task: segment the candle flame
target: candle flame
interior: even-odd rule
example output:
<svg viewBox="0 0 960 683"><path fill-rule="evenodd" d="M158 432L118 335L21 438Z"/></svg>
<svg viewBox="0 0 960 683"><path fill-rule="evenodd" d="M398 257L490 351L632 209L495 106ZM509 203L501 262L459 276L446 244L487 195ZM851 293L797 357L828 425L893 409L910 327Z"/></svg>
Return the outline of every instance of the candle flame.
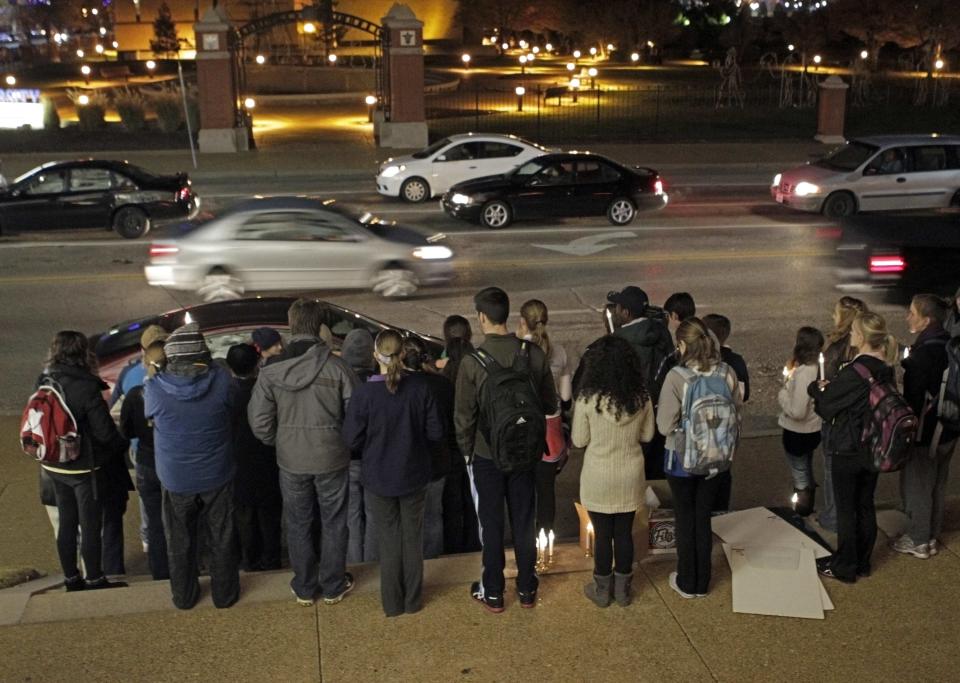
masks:
<svg viewBox="0 0 960 683"><path fill-rule="evenodd" d="M587 526L586 528L588 533L592 533L594 530L592 523L593 522L588 522Z"/></svg>

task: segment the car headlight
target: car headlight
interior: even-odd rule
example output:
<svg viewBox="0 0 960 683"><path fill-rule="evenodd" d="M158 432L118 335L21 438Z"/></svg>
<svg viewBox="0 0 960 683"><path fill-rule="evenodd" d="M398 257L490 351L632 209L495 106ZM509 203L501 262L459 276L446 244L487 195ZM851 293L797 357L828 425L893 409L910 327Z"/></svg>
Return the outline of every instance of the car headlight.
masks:
<svg viewBox="0 0 960 683"><path fill-rule="evenodd" d="M801 181L795 186L794 193L798 196L804 197L812 194L816 194L820 192L820 186L805 181Z"/></svg>
<svg viewBox="0 0 960 683"><path fill-rule="evenodd" d="M470 196L460 193L454 193L450 200L454 204L463 205L467 205L471 204L473 200Z"/></svg>
<svg viewBox="0 0 960 683"><path fill-rule="evenodd" d="M401 165L400 166L392 165L382 169L381 176L385 178L391 178L397 175L402 171L405 170L405 166Z"/></svg>
<svg viewBox="0 0 960 683"><path fill-rule="evenodd" d="M782 177L782 174L779 173L774 176L772 184L774 187L778 187L780 185Z"/></svg>
<svg viewBox="0 0 960 683"><path fill-rule="evenodd" d="M419 247L412 252L414 257L420 259L429 260L448 259L453 256L452 250L445 246L432 245Z"/></svg>

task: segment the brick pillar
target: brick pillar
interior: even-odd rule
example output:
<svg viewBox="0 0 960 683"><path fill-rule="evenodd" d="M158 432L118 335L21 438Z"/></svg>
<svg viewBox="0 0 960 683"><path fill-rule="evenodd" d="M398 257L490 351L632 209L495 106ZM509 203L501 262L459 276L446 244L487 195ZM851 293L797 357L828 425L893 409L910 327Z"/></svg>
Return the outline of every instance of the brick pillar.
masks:
<svg viewBox="0 0 960 683"><path fill-rule="evenodd" d="M425 118L423 41L423 23L419 21L407 5L394 4L386 16L382 18L383 30L387 33L388 47L383 58L387 60L388 90L386 96L389 103L389 119L378 123L377 135L380 146L407 148L427 146L428 134Z"/></svg>
<svg viewBox="0 0 960 683"><path fill-rule="evenodd" d="M845 142L844 131L846 100L849 87L842 79L836 76L831 76L819 83L818 114L818 131L815 139L826 144L837 144Z"/></svg>
<svg viewBox="0 0 960 683"><path fill-rule="evenodd" d="M239 110L239 101L234 64L235 57L230 39L233 28L223 7L211 7L194 26L196 38L198 91L200 115L199 148L201 153L236 152L249 150L250 128L240 123Z"/></svg>

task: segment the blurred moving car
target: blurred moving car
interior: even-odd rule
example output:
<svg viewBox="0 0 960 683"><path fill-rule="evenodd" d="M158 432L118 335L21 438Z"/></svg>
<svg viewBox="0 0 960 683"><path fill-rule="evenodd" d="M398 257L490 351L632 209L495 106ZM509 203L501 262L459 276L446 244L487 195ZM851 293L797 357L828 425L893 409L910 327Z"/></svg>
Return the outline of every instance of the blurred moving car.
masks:
<svg viewBox="0 0 960 683"><path fill-rule="evenodd" d="M155 324L170 332L188 322L197 322L214 359L225 359L229 347L239 343L249 343L253 329L265 326L277 329L286 340L289 331L287 313L290 306L296 299L292 297L271 297L242 299L205 304L173 310L159 315L151 315L118 323L105 332L93 335L91 345L98 358L100 376L112 387L124 366L140 357L140 337L147 326ZM395 329L405 336L416 336L423 340L434 355L438 358L443 345L442 341L431 336L389 325L332 303L322 302L325 309L323 323L331 331L333 349L337 351L344 338L353 328L367 329L374 337L383 329Z"/></svg>
<svg viewBox="0 0 960 683"><path fill-rule="evenodd" d="M612 224L621 226L630 224L638 212L661 210L669 203L663 181L656 170L642 167L628 168L604 157L586 152L548 154L529 161L509 174L464 182L453 186L442 198L443 209L452 217L479 223L491 229L505 228L515 220L557 217L606 216Z"/></svg>
<svg viewBox="0 0 960 683"><path fill-rule="evenodd" d="M433 196L440 196L456 183L475 178L506 173L532 158L545 154L549 150L537 144L512 135L466 133L445 138L416 153L389 159L381 165L376 181L378 193L414 203L424 202Z"/></svg>
<svg viewBox="0 0 960 683"><path fill-rule="evenodd" d="M190 179L185 173L168 176L157 176L124 161L84 160L47 163L23 174L0 190L0 233L32 229L111 228L124 238L134 239L147 234L155 221L191 218L199 211L200 199L193 192Z"/></svg>
<svg viewBox="0 0 960 683"><path fill-rule="evenodd" d="M893 298L908 298L916 293L928 292L945 296L953 296L960 278L960 215L944 213L939 215L913 215L909 216L881 215L850 217L843 222L837 247L837 252L840 263L837 269L838 288L849 291L888 290Z"/></svg>
<svg viewBox="0 0 960 683"><path fill-rule="evenodd" d="M960 205L960 136L914 135L910 136L872 136L852 140L823 159L776 174L771 185L771 195L776 202L804 211L819 212L831 218L841 218L863 211L934 209Z"/></svg>
<svg viewBox="0 0 960 683"><path fill-rule="evenodd" d="M145 275L150 285L197 291L208 301L240 297L244 292L371 288L385 297L411 296L420 286L446 283L453 277L453 251L440 243L444 235L427 237L369 214L347 211L332 200L287 196L245 200L217 216L193 226L184 226L184 236L152 243Z"/></svg>

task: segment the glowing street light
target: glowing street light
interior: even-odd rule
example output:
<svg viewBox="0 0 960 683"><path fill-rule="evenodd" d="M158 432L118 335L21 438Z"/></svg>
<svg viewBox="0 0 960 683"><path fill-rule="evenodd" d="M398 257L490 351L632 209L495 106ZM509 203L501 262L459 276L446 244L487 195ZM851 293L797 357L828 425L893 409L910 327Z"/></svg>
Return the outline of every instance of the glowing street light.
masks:
<svg viewBox="0 0 960 683"><path fill-rule="evenodd" d="M591 80L591 89L595 89L595 80L598 74L598 70L593 67L589 68L587 73Z"/></svg>
<svg viewBox="0 0 960 683"><path fill-rule="evenodd" d="M868 59L869 54L867 50L862 50L860 53L860 58L864 60Z"/></svg>
<svg viewBox="0 0 960 683"><path fill-rule="evenodd" d="M502 51L507 51L509 48L509 44L505 42L501 44L501 47Z"/></svg>
<svg viewBox="0 0 960 683"><path fill-rule="evenodd" d="M11 75L7 75L5 79L6 84L10 86L15 86L17 81L15 76Z"/></svg>
<svg viewBox="0 0 960 683"><path fill-rule="evenodd" d="M100 27L99 29L99 33L101 36L105 36L107 32L107 29L104 27Z"/></svg>
<svg viewBox="0 0 960 683"><path fill-rule="evenodd" d="M578 103L578 90L581 86L581 82L579 78L574 77L569 80L569 87L572 91L572 99L573 103Z"/></svg>
<svg viewBox="0 0 960 683"><path fill-rule="evenodd" d="M366 96L364 101L367 106L368 110L368 122L373 122L373 116L374 108L377 102L377 97L371 94Z"/></svg>
<svg viewBox="0 0 960 683"><path fill-rule="evenodd" d="M153 71L156 67L156 63L155 61L151 59L146 61L145 65L148 70Z"/></svg>
<svg viewBox="0 0 960 683"><path fill-rule="evenodd" d="M119 48L119 44L116 40L112 42L112 47L115 49Z"/></svg>
<svg viewBox="0 0 960 683"><path fill-rule="evenodd" d="M517 97L517 111L522 113L523 107L523 98L526 92L525 87L521 86L517 86L515 89L515 93Z"/></svg>
<svg viewBox="0 0 960 683"><path fill-rule="evenodd" d="M304 33L308 34L312 34L316 32L316 25L311 22L308 22L303 25L303 29Z"/></svg>
<svg viewBox="0 0 960 683"><path fill-rule="evenodd" d="M813 60L816 65L820 64L822 60L822 57L818 54L819 55L814 55Z"/></svg>
<svg viewBox="0 0 960 683"><path fill-rule="evenodd" d="M82 59L85 55L84 51L82 49L78 49L76 52L77 57Z"/></svg>
<svg viewBox="0 0 960 683"><path fill-rule="evenodd" d="M591 47L589 51L591 55L592 56L596 56L597 52L597 48L595 47Z"/></svg>
<svg viewBox="0 0 960 683"><path fill-rule="evenodd" d="M534 46L531 50L531 51L534 55L539 54L540 50L541 49L537 46Z"/></svg>
<svg viewBox="0 0 960 683"><path fill-rule="evenodd" d="M81 94L77 99L77 103L81 106L87 106L90 101L89 97L85 94Z"/></svg>
<svg viewBox="0 0 960 683"><path fill-rule="evenodd" d="M945 64L944 60L939 58L935 61L934 66L936 70L941 70L944 68Z"/></svg>
<svg viewBox="0 0 960 683"><path fill-rule="evenodd" d="M608 52L611 52L615 51L616 48L615 47L612 43L608 43L606 47Z"/></svg>
<svg viewBox="0 0 960 683"><path fill-rule="evenodd" d="M87 64L81 66L81 73L83 74L86 84L90 84L91 69Z"/></svg>
<svg viewBox="0 0 960 683"><path fill-rule="evenodd" d="M95 47L95 51L99 54L103 54L104 52L104 48L101 44L97 44Z"/></svg>
<svg viewBox="0 0 960 683"><path fill-rule="evenodd" d="M91 11L91 13L93 16L97 16L99 12L97 8L93 8Z"/></svg>
<svg viewBox="0 0 960 683"><path fill-rule="evenodd" d="M525 50L527 48L528 44L525 40L520 40L519 42L519 46L520 48Z"/></svg>
<svg viewBox="0 0 960 683"><path fill-rule="evenodd" d="M331 66L335 66L338 58L336 54L335 53L331 53L328 57L328 62L329 62Z"/></svg>
<svg viewBox="0 0 960 683"><path fill-rule="evenodd" d="M553 45L550 43L546 43L545 48L546 51L548 52L552 52L553 50Z"/></svg>
<svg viewBox="0 0 960 683"><path fill-rule="evenodd" d="M578 50L574 50L572 54L575 60L579 60L582 54L580 50L576 49Z"/></svg>
<svg viewBox="0 0 960 683"><path fill-rule="evenodd" d="M566 69L571 72L573 72L574 71L576 67L574 63L570 62L569 62L567 63L566 64Z"/></svg>
<svg viewBox="0 0 960 683"><path fill-rule="evenodd" d="M796 49L795 48L794 44L790 43L792 44L788 44L787 47L788 51L792 52Z"/></svg>
<svg viewBox="0 0 960 683"><path fill-rule="evenodd" d="M635 52L632 52L630 58L633 63L637 63L639 61L640 57L639 53Z"/></svg>
<svg viewBox="0 0 960 683"><path fill-rule="evenodd" d="M469 69L471 60L471 55L466 53L462 54L461 59L463 63L465 69Z"/></svg>
<svg viewBox="0 0 960 683"><path fill-rule="evenodd" d="M522 55L518 58L521 68L521 75L525 74L525 68L528 60L526 55Z"/></svg>
<svg viewBox="0 0 960 683"><path fill-rule="evenodd" d="M255 60L258 65L262 65L265 64L266 60L265 56L261 54L258 54L255 59Z"/></svg>
<svg viewBox="0 0 960 683"><path fill-rule="evenodd" d="M528 63L532 63L535 59L536 55L532 53L528 53L527 56Z"/></svg>
<svg viewBox="0 0 960 683"><path fill-rule="evenodd" d="M251 97L246 97L243 102L245 109L250 110L254 109L256 105L255 99Z"/></svg>

